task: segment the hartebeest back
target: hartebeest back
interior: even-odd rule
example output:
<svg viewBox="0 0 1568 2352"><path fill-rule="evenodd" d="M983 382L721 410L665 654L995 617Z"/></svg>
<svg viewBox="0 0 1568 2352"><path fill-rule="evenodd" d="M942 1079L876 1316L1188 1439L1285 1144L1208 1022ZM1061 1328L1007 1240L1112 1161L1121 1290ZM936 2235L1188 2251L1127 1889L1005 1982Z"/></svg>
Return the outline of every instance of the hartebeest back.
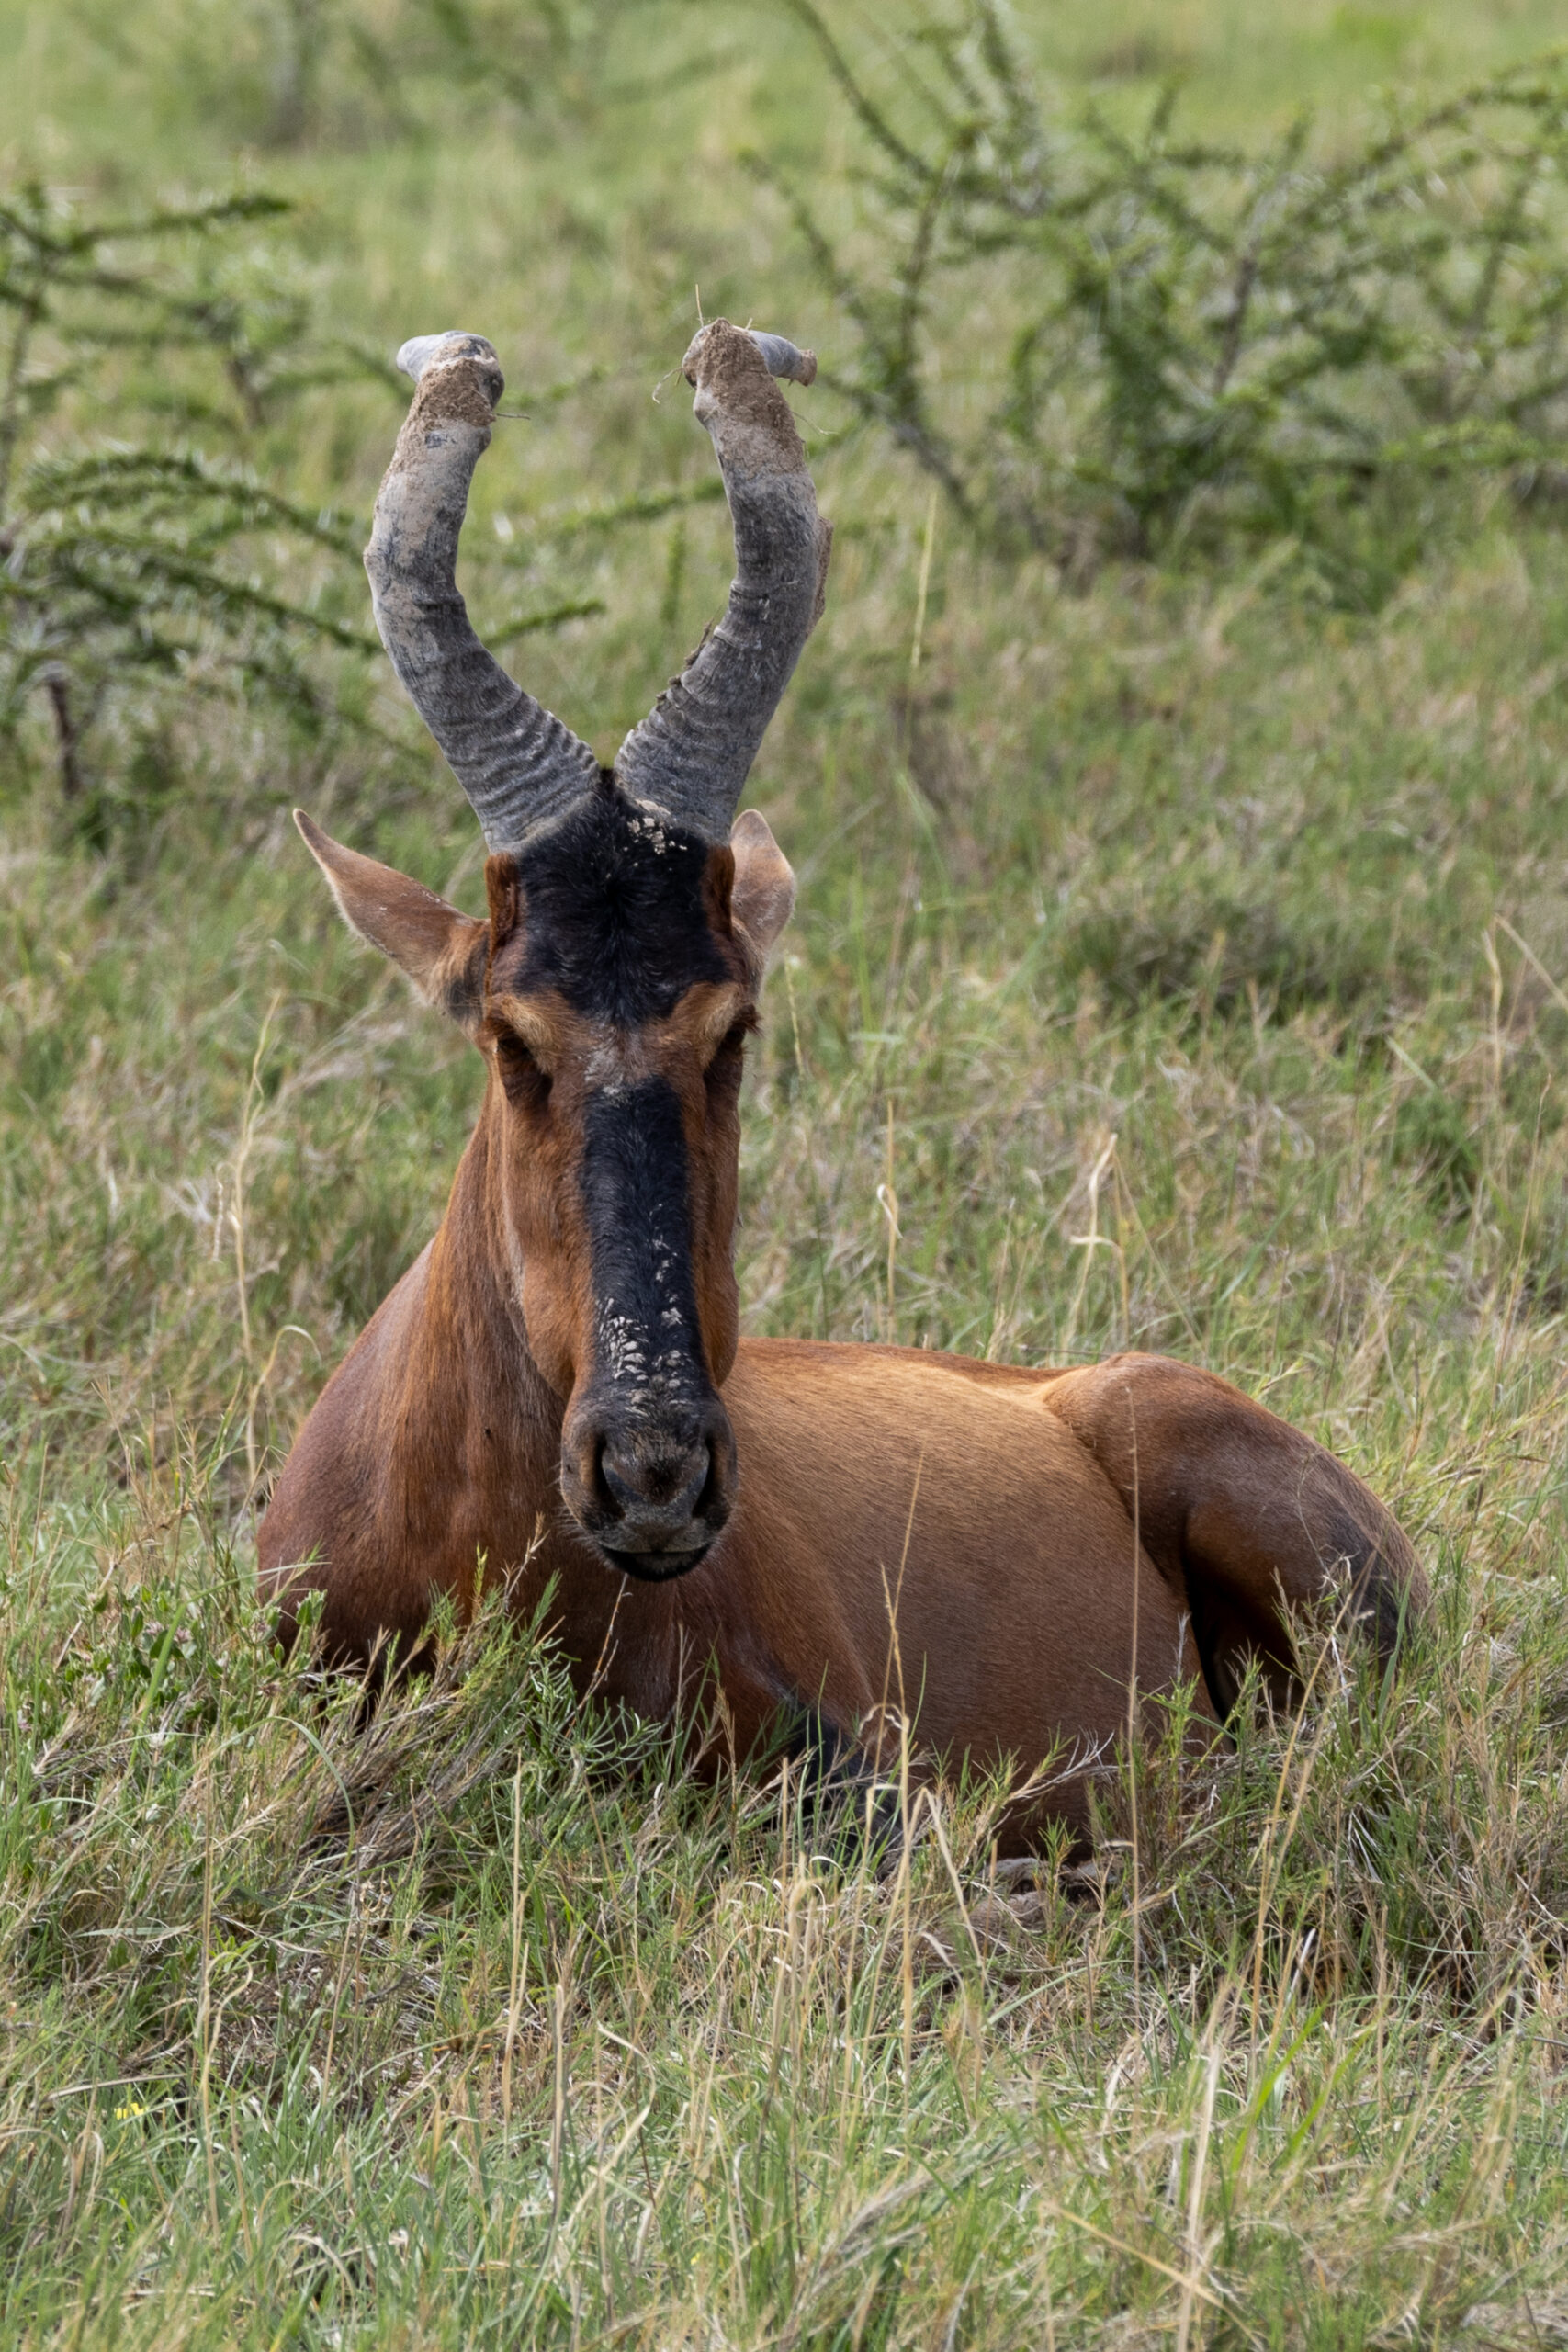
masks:
<svg viewBox="0 0 1568 2352"><path fill-rule="evenodd" d="M792 909L794 877L760 815L733 816L753 756L820 610L830 545L779 376L809 384L815 363L789 343L712 322L683 361L725 480L738 557L727 613L608 768L503 673L474 636L454 579L458 531L503 381L491 345L468 334L420 338L399 354L417 390L378 500L367 560L382 641L484 826L488 914L476 919L299 820L347 920L470 1036L489 1064L485 1100L441 1226L330 1380L284 1468L259 1532L264 1588L285 1604L317 1587L332 1650L349 1658L416 1646L439 1596L470 1606L481 1564L529 1611L553 1579L555 1630L579 1674L646 1713L671 1719L706 1688L742 1756L786 1718L811 1724L818 1749L876 1758L890 1697L902 1698L922 1756L1068 1759L1039 1807L1083 1823L1086 1775L1128 1722L1129 1685L1152 1695L1190 1676L1200 1714L1224 1713L1249 1652L1286 1670L1289 1613L1340 1577L1382 1652L1427 1592L1412 1548L1383 1506L1333 1456L1212 1374L1137 1354L1066 1372L1015 1370L897 1348L739 1340L733 1258L741 1067L767 957Z"/></svg>

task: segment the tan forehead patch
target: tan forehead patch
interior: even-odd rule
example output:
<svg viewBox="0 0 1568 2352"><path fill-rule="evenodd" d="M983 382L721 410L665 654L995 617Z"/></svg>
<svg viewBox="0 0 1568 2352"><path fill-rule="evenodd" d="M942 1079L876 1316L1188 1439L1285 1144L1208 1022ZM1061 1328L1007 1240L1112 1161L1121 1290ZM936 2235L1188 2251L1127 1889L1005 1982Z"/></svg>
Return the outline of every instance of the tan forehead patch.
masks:
<svg viewBox="0 0 1568 2352"><path fill-rule="evenodd" d="M710 1051L716 1048L734 1023L752 1007L751 992L737 982L716 983L701 982L689 989L666 1018L647 1024L646 1034L653 1049L687 1045Z"/></svg>
<svg viewBox="0 0 1568 2352"><path fill-rule="evenodd" d="M584 1040L592 1025L574 1013L558 994L553 992L525 997L500 989L486 996L486 1015L504 1023L517 1035L545 1067L553 1069L575 1052L585 1049Z"/></svg>

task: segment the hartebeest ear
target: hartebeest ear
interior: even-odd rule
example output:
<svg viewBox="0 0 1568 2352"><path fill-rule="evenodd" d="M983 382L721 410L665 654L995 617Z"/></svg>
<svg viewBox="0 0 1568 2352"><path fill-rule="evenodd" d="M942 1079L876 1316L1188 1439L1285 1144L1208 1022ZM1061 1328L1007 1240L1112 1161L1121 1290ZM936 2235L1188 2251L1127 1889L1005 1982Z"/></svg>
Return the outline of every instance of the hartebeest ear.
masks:
<svg viewBox="0 0 1568 2352"><path fill-rule="evenodd" d="M792 868L778 847L765 820L755 810L747 810L737 819L729 835L735 872L730 897L731 922L759 979L793 910L796 887Z"/></svg>
<svg viewBox="0 0 1568 2352"><path fill-rule="evenodd" d="M488 922L467 917L421 884L332 840L303 810L295 809L295 820L304 841L327 878L341 913L354 931L400 966L425 1002L443 1012L470 1036L477 1034L482 1013L482 992L490 931Z"/></svg>

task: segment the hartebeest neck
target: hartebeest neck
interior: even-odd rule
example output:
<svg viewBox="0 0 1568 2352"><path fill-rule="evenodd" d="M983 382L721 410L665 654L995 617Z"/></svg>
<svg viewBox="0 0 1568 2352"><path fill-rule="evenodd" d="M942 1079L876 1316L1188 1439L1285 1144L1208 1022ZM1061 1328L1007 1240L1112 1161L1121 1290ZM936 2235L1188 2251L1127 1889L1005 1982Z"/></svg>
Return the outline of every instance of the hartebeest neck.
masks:
<svg viewBox="0 0 1568 2352"><path fill-rule="evenodd" d="M550 1446L558 1446L564 1404L541 1374L529 1347L522 1301L525 1263L505 1209L502 1106L491 1086L458 1165L444 1217L433 1242L429 1290L431 1308L464 1349L468 1382L477 1386L498 1375L507 1395L514 1393Z"/></svg>
<svg viewBox="0 0 1568 2352"><path fill-rule="evenodd" d="M552 1518L559 1510L558 1468L563 1405L538 1371L528 1344L521 1300L523 1269L505 1216L501 1183L500 1116L492 1094L489 1094L458 1167L443 1220L431 1245L421 1306L419 1341L409 1348L407 1411L432 1428L433 1442L463 1455L471 1481L506 1493L506 1519Z"/></svg>

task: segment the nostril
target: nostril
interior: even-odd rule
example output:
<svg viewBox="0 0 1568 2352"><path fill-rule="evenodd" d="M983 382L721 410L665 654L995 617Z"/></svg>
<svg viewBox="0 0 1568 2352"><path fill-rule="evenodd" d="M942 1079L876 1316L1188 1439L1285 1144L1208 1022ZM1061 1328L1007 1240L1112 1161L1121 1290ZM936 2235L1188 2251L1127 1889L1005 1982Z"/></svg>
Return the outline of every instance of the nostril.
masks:
<svg viewBox="0 0 1568 2352"><path fill-rule="evenodd" d="M708 1519L722 1513L727 1509L718 1448L705 1442L705 1474L703 1485L695 1505L695 1514Z"/></svg>
<svg viewBox="0 0 1568 2352"><path fill-rule="evenodd" d="M608 1507L614 1499L606 1467L607 1448L603 1433L596 1430L590 1434L580 1449L579 1474L585 1491L600 1507Z"/></svg>
<svg viewBox="0 0 1568 2352"><path fill-rule="evenodd" d="M701 1515L705 1498L712 1483L712 1451L705 1439L700 1442L692 1460L691 1476L677 1500L677 1506L690 1518Z"/></svg>
<svg viewBox="0 0 1568 2352"><path fill-rule="evenodd" d="M604 1449L600 1458L601 1483L611 1499L624 1510L636 1508L641 1499L633 1482L622 1474L607 1450Z"/></svg>

